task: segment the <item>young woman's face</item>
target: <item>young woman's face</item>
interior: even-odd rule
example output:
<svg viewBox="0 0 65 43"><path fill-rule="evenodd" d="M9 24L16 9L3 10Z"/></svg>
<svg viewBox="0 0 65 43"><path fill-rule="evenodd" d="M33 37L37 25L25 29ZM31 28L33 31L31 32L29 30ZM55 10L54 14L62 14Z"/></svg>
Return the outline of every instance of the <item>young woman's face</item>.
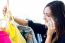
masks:
<svg viewBox="0 0 65 43"><path fill-rule="evenodd" d="M49 22L52 17L52 15L51 17L52 13L50 7L47 7L45 8L43 14L44 12L44 16L45 22Z"/></svg>
<svg viewBox="0 0 65 43"><path fill-rule="evenodd" d="M51 7L46 7L44 10L44 14L45 24L48 26L52 25L51 26L53 25L55 28L55 23L53 19L52 12L50 8Z"/></svg>

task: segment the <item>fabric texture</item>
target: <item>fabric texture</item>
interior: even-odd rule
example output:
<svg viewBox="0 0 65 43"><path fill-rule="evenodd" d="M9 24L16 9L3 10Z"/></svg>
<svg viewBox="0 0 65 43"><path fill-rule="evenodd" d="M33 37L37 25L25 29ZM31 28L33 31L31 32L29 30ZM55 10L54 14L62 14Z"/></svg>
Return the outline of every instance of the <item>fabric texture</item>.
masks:
<svg viewBox="0 0 65 43"><path fill-rule="evenodd" d="M20 25L18 26L17 26L21 32L22 34L25 38L27 41L27 43L37 43L37 42L34 32L31 27L26 26L22 26ZM30 41L27 37L30 35L32 35L32 39ZM21 31L21 30L22 30L23 31Z"/></svg>
<svg viewBox="0 0 65 43"><path fill-rule="evenodd" d="M11 41L8 34L6 34L8 33L4 31L0 31L0 43L11 43Z"/></svg>

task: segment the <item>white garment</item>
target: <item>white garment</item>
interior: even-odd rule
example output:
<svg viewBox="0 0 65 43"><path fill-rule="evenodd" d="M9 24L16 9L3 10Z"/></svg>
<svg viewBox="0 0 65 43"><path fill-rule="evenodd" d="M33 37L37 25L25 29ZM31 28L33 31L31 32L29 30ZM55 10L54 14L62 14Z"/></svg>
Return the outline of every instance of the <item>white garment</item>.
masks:
<svg viewBox="0 0 65 43"><path fill-rule="evenodd" d="M5 28L7 27L7 21L5 20L0 20L0 27Z"/></svg>

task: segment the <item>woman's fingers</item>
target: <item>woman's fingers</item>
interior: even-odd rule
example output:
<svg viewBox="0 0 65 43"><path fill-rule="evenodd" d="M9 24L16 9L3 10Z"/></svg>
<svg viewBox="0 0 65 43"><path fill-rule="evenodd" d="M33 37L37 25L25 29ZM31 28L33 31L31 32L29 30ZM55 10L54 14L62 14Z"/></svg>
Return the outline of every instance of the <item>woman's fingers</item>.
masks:
<svg viewBox="0 0 65 43"><path fill-rule="evenodd" d="M53 19L50 19L48 22L48 29L47 34L49 35L53 35L53 34L55 31L55 25Z"/></svg>

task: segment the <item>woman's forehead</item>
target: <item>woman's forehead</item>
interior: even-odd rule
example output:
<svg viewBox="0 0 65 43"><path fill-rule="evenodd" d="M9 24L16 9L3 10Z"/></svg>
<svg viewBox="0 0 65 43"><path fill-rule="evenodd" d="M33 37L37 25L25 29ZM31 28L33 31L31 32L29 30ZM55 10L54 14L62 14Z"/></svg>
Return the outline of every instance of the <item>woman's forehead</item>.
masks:
<svg viewBox="0 0 65 43"><path fill-rule="evenodd" d="M47 17L52 17L52 12L50 8L51 7L45 7L44 12L43 10L44 15L49 16Z"/></svg>
<svg viewBox="0 0 65 43"><path fill-rule="evenodd" d="M51 11L50 7L45 7L44 12L45 13L51 13Z"/></svg>

